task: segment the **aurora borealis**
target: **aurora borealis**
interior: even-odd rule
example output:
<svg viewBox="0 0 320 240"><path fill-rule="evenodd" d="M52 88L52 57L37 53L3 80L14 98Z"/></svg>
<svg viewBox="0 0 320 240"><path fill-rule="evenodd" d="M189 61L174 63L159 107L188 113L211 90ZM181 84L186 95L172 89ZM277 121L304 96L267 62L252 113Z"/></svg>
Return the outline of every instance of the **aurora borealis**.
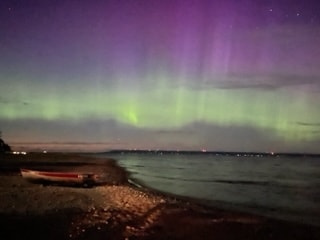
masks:
<svg viewBox="0 0 320 240"><path fill-rule="evenodd" d="M0 127L7 142L12 145L39 147L56 145L60 148L87 144L81 147L104 150L119 148L190 150L307 152L319 153L320 135L320 4L316 1L281 0L277 1L255 0L236 1L194 0L175 1L131 0L93 1L17 1L3 1L0 8Z"/></svg>

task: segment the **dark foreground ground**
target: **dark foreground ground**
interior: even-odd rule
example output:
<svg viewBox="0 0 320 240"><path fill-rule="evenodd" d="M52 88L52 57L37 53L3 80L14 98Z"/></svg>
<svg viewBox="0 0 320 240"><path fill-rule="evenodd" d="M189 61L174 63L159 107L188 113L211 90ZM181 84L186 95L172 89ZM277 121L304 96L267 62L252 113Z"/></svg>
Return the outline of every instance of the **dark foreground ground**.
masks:
<svg viewBox="0 0 320 240"><path fill-rule="evenodd" d="M72 154L38 154L24 155L0 155L0 231L4 239L119 239L244 239L291 239L320 239L320 227L270 219L253 215L210 208L193 201L173 197L134 187L127 182L127 175L125 171L117 166L114 161L106 159L98 161L88 157L79 156ZM22 178L19 172L20 167L25 168L70 171L92 171L100 176L99 184L91 188L84 188L77 186L44 185L31 183Z"/></svg>

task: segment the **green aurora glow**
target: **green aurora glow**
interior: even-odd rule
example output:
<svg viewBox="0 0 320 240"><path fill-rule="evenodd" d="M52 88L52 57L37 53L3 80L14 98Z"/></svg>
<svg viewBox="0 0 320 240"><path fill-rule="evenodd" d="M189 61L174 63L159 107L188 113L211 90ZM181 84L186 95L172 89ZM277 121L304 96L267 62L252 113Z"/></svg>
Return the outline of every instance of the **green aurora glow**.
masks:
<svg viewBox="0 0 320 240"><path fill-rule="evenodd" d="M61 120L70 121L84 121L92 119L112 119L138 128L161 129L178 129L194 122L204 122L221 126L247 126L271 132L287 141L310 140L319 137L315 132L318 126L311 127L300 123L316 122L320 117L320 111L316 103L320 101L320 96L312 95L312 98L307 96L296 98L297 88L292 89L288 88L271 91L252 89L220 89L216 88L200 89L192 89L188 87L172 87L167 81L162 80L152 87L144 87L140 89L116 88L95 88L91 86L72 86L64 84L50 86L43 84L36 84L30 83L20 88L18 84L2 91L9 94L3 99L10 99L12 88L16 89L16 96L19 103L1 104L0 118L9 120L22 119L35 119L49 121Z"/></svg>

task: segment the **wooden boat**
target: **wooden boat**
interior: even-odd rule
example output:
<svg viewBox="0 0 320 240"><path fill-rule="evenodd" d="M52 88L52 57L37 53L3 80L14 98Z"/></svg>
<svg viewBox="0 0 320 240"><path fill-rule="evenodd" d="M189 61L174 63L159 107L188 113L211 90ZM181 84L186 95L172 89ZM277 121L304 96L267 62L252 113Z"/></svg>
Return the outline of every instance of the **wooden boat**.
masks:
<svg viewBox="0 0 320 240"><path fill-rule="evenodd" d="M91 186L95 184L97 179L97 175L92 173L88 173L66 172L60 172L42 171L26 169L20 169L20 170L22 177L30 181L37 182L57 183L64 184L77 184L85 186Z"/></svg>

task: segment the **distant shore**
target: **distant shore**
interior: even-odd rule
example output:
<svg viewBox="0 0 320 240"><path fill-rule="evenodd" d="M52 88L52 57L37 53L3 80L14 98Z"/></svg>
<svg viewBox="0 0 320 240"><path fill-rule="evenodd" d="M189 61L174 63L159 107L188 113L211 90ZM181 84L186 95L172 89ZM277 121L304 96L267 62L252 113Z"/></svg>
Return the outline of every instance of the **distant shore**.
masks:
<svg viewBox="0 0 320 240"><path fill-rule="evenodd" d="M249 214L217 209L205 206L194 200L174 197L132 185L128 180L128 174L111 159L98 159L87 156L65 153L33 153L25 155L0 154L0 228L3 236L7 239L129 239L269 239L319 239L320 229L314 226L275 220ZM67 171L91 171L101 176L102 182L91 188L51 185L34 184L23 179L19 173L20 168L28 168L42 170Z"/></svg>
<svg viewBox="0 0 320 240"><path fill-rule="evenodd" d="M116 150L111 150L105 153L141 153L146 154L150 153L169 154L208 154L212 155L233 156L260 156L269 157L267 156L274 157L282 156L299 157L319 157L320 155L320 154L316 153L297 153L291 152L293 153L287 152L249 152L227 151L210 151L204 150L200 151L176 150L135 150L120 149Z"/></svg>

